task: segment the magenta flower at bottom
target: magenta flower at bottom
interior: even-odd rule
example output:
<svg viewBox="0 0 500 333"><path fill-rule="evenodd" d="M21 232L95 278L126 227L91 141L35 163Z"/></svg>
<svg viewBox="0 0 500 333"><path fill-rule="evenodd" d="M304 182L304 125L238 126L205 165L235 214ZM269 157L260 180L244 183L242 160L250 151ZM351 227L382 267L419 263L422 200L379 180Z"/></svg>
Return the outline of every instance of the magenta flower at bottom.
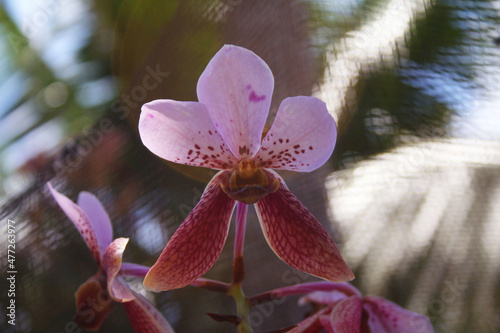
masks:
<svg viewBox="0 0 500 333"><path fill-rule="evenodd" d="M432 326L427 317L404 309L392 302L383 298L375 296L362 296L357 289L348 284L333 284L330 291L315 291L301 298L299 304L311 302L325 307L297 325L290 333L317 333L326 331L328 333L434 333ZM296 293L298 288L293 286L282 288L292 290L288 294ZM287 295L287 291L281 291L281 296Z"/></svg>
<svg viewBox="0 0 500 333"><path fill-rule="evenodd" d="M281 103L272 127L263 137L264 127L269 110L274 86L274 78L267 64L250 50L226 44L211 60L199 79L197 86L198 102L183 102L171 100L157 100L143 105L139 123L139 132L144 145L157 155L172 162L221 170L208 184L200 201L174 234L143 282L147 289L158 291L184 287L210 269L220 254L227 237L231 217L236 201L254 205L266 240L277 256L294 268L331 281L341 282L353 279L353 274L342 258L335 244L326 231L310 212L289 190L281 177L271 169L302 171L312 171L324 164L330 156L334 148L337 134L335 122L329 113L324 102L312 97L300 96L288 98Z"/></svg>
<svg viewBox="0 0 500 333"><path fill-rule="evenodd" d="M56 190L48 183L49 190L61 208L73 223L86 243L99 267L98 272L81 285L75 294L77 313L74 318L74 322L84 329L97 330L112 309L115 302L122 303L133 328L136 333L173 333L174 331L167 321L155 307L141 295L135 292L122 280L121 276L144 276L150 267L129 263L122 263L122 255L128 242L127 238L118 238L112 241L112 226L108 215L97 198L88 192L80 192L78 199L78 205Z"/></svg>

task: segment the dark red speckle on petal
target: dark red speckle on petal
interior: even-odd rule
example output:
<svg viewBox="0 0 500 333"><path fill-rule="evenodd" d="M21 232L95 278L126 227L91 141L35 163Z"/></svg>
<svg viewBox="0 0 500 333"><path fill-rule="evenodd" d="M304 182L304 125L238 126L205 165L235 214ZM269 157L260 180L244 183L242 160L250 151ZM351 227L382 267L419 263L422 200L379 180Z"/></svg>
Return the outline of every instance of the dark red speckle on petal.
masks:
<svg viewBox="0 0 500 333"><path fill-rule="evenodd" d="M292 147L295 149L296 149L300 147L300 145L298 144Z"/></svg>
<svg viewBox="0 0 500 333"><path fill-rule="evenodd" d="M310 148L308 149L313 150L313 147L311 146L308 147Z"/></svg>
<svg viewBox="0 0 500 333"><path fill-rule="evenodd" d="M282 143L283 143L283 139L279 139L279 142Z"/></svg>
<svg viewBox="0 0 500 333"><path fill-rule="evenodd" d="M256 102L254 103L260 102L264 100L266 96L265 95L259 96L252 90L251 94L250 92L249 101L252 102Z"/></svg>
<svg viewBox="0 0 500 333"><path fill-rule="evenodd" d="M195 145L194 147L197 149L200 149L200 146L196 144Z"/></svg>
<svg viewBox="0 0 500 333"><path fill-rule="evenodd" d="M208 146L208 149L213 151L215 149L211 146Z"/></svg>
<svg viewBox="0 0 500 333"><path fill-rule="evenodd" d="M193 150L189 150L188 153L188 155L191 155L193 152Z"/></svg>

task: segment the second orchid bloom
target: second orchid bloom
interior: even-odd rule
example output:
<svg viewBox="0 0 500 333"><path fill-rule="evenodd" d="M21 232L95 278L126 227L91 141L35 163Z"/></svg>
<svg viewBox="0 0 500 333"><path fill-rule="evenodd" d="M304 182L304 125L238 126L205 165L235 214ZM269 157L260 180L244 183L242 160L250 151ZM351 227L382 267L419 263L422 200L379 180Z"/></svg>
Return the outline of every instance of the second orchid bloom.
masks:
<svg viewBox="0 0 500 333"><path fill-rule="evenodd" d="M334 149L337 134L335 121L328 112L325 103L313 97L300 96L288 98L281 103L274 122L268 133L262 138L274 88L274 78L267 64L250 50L226 44L212 59L198 81L197 92L199 102L183 102L171 100L157 100L143 105L139 126L140 135L145 146L157 155L172 162L220 170L208 184L200 201L174 234L157 261L146 276L144 284L147 289L159 291L184 287L207 272L219 257L227 237L232 213L237 201L254 205L266 240L275 253L291 267L333 282L345 282L355 277L342 258L335 244L323 227L302 203L290 192L282 178L271 169L301 171L305 172L315 170L327 161Z"/></svg>

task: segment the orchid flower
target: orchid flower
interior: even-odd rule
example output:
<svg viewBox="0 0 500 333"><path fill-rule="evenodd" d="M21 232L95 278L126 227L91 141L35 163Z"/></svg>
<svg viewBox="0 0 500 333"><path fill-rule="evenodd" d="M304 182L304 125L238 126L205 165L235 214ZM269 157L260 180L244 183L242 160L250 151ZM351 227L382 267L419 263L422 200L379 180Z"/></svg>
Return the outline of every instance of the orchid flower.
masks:
<svg viewBox="0 0 500 333"><path fill-rule="evenodd" d="M236 203L254 204L266 240L278 257L294 268L331 281L341 282L353 279L353 275L328 233L310 212L289 190L283 180L273 169L310 172L324 164L333 152L337 134L335 121L328 112L325 103L316 98L301 96L287 98L282 101L273 124L268 133L263 133L271 102L274 86L274 78L267 64L250 50L226 44L211 60L199 79L197 86L198 102L184 102L166 99L153 101L143 105L139 123L140 136L145 146L161 158L177 163L220 170L208 184L199 202L177 230L144 280L145 287L153 292L184 287L210 269L220 255L228 234L230 219Z"/></svg>
<svg viewBox="0 0 500 333"><path fill-rule="evenodd" d="M434 333L431 323L427 317L404 309L392 302L383 298L375 296L364 296L354 287L346 283L315 283L311 283L306 286L298 286L286 287L273 293L282 297L288 295L300 293L305 290L311 290L317 287L323 291L314 291L299 299L299 304L313 303L324 307L300 323L288 332L293 333L310 333L326 331L328 333L413 333Z"/></svg>
<svg viewBox="0 0 500 333"><path fill-rule="evenodd" d="M80 193L76 204L62 194L58 192L48 183L49 190L60 207L73 223L86 243L99 267L97 274L88 279L85 283L81 285L75 294L77 313L74 318L74 322L84 329L97 330L113 307L114 301L122 303L135 332L140 333L166 333L174 331L167 321L155 307L141 295L135 292L122 280L121 276L131 276L144 277L150 267L130 263L122 262L122 255L128 242L128 238L118 238L112 241L112 226L108 215L99 200L93 195L87 192Z"/></svg>

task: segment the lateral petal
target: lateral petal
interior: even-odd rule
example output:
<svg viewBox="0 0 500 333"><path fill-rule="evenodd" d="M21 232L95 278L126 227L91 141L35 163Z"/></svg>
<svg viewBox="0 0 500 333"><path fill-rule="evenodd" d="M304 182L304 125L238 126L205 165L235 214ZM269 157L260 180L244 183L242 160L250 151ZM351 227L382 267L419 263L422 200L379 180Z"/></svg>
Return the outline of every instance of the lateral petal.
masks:
<svg viewBox="0 0 500 333"><path fill-rule="evenodd" d="M139 131L143 144L152 152L160 157L169 161L188 165L218 169L227 169L237 161L223 140L217 129L214 125L206 108L203 104L196 102L182 102L171 100L156 100L143 105L139 123Z"/></svg>
<svg viewBox="0 0 500 333"><path fill-rule="evenodd" d="M226 171L220 171L207 186L199 202L173 235L157 261L152 267L144 279L144 285L146 289L156 292L184 287L207 272L215 263L221 252L227 237L231 216L236 202L225 194L220 185L223 178L228 176Z"/></svg>
<svg viewBox="0 0 500 333"><path fill-rule="evenodd" d="M266 240L275 253L285 262L292 267L312 275L334 282L345 282L353 279L354 275L342 258L337 247L327 232L306 207L289 191L281 177L271 170L265 170L270 177L279 177L280 185L277 191L269 194L255 204L258 217Z"/></svg>
<svg viewBox="0 0 500 333"><path fill-rule="evenodd" d="M314 97L298 96L286 98L281 104L271 128L262 142L262 147L255 157L259 165L267 168L298 171L312 171L324 164L329 158L333 151L336 142L337 132L335 121L329 113L324 102Z"/></svg>
<svg viewBox="0 0 500 333"><path fill-rule="evenodd" d="M91 223L96 234L97 239L102 253L104 252L107 246L111 243L113 234L112 225L109 216L100 201L92 194L88 192L80 192L78 197L77 204L86 214L89 218L89 222Z"/></svg>
<svg viewBox="0 0 500 333"><path fill-rule="evenodd" d="M47 184L52 195L60 207L73 223L77 229L95 258L95 259L99 266L101 262L101 250L96 231L93 224L91 223L89 218L82 208L81 208L64 195L56 191L49 182Z"/></svg>

